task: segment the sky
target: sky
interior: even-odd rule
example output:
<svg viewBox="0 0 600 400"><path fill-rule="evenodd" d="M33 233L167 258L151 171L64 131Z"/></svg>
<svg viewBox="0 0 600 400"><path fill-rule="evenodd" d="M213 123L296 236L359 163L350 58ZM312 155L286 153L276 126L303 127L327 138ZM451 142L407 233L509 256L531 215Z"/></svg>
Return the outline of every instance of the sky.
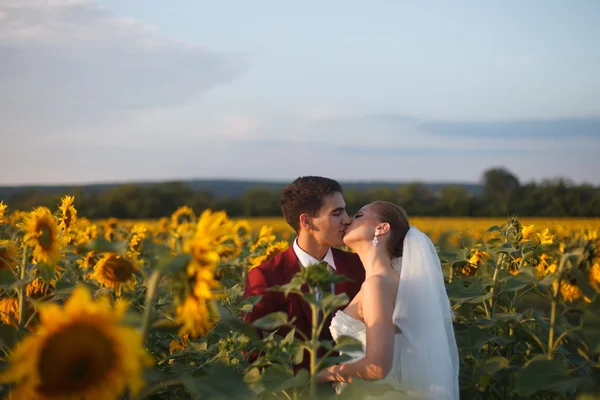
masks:
<svg viewBox="0 0 600 400"><path fill-rule="evenodd" d="M333 0L325 2L154 0L0 0L0 185L61 184L219 178L290 181L301 175L321 175L344 181L401 181L478 182L486 168L504 167L525 182L564 177L576 183L600 184L600 4L597 0L563 1L349 1Z"/></svg>

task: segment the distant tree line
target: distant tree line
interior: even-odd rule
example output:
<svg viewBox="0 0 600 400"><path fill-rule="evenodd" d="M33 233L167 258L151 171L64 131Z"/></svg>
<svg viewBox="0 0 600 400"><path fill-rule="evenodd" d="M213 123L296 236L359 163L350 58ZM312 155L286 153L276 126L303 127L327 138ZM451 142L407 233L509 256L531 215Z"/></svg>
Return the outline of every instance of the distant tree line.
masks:
<svg viewBox="0 0 600 400"><path fill-rule="evenodd" d="M482 177L483 190L482 194L471 194L461 185L447 185L436 191L424 183L416 182L395 187L385 187L362 190L351 189L343 191L348 211L352 213L373 200L386 200L402 205L412 216L443 216L504 217L509 215L551 217L600 217L600 187L584 184L579 185L562 178L522 184L516 176L501 167L485 171ZM12 209L29 210L37 206L46 206L55 209L61 197L66 194L75 196L75 205L81 215L91 219L111 217L133 219L150 219L168 216L179 207L185 205L190 206L198 215L203 209L224 210L232 217L280 216L280 190L276 190L257 187L246 191L239 197L215 197L209 190L195 191L183 182L168 182L149 185L127 184L93 192L78 188L65 193L54 193L33 189L14 194L4 202Z"/></svg>

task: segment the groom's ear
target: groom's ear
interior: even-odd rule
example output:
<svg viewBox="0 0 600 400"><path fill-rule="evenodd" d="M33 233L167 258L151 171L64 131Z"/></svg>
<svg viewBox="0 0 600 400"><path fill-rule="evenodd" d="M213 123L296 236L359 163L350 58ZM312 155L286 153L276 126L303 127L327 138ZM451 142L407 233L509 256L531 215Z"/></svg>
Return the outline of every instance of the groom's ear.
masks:
<svg viewBox="0 0 600 400"><path fill-rule="evenodd" d="M309 218L307 214L301 214L299 218L300 222L300 227L305 229L310 231L311 225Z"/></svg>

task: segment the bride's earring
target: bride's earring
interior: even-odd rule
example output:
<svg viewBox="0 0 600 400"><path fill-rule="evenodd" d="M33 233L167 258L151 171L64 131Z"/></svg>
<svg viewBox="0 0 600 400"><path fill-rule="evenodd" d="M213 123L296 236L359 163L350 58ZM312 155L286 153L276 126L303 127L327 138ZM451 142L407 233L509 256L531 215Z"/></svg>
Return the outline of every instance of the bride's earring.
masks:
<svg viewBox="0 0 600 400"><path fill-rule="evenodd" d="M377 247L377 246L379 242L377 235L375 233L374 239L372 241L373 247Z"/></svg>

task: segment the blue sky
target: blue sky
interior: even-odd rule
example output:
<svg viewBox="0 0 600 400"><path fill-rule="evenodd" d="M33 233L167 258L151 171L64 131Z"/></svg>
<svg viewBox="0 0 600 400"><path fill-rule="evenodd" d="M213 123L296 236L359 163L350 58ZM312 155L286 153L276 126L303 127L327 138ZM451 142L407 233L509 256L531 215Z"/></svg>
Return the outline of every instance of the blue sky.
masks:
<svg viewBox="0 0 600 400"><path fill-rule="evenodd" d="M300 175L319 174L342 180L445 181L478 182L484 169L503 165L525 181L560 177L600 185L600 51L600 3L593 0L571 3L556 1L453 2L435 1L330 1L326 2L147 0L2 0L0 8L0 86L9 89L0 91L0 133L6 149L0 163L0 184L63 183L200 178L239 178L291 180Z"/></svg>

